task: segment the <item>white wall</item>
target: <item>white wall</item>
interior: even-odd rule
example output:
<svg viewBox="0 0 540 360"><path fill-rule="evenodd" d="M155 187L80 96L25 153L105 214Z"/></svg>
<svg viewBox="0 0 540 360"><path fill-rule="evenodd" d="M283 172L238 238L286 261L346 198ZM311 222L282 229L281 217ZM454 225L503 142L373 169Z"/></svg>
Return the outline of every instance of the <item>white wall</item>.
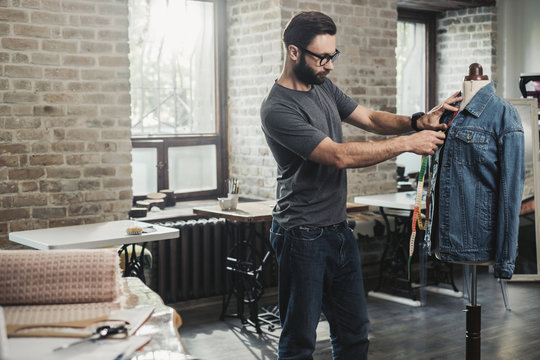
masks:
<svg viewBox="0 0 540 360"><path fill-rule="evenodd" d="M536 0L497 0L498 33L497 50L497 60L498 78L497 91L498 95L504 98L520 98L522 97L518 87L519 77L521 73L540 73L540 1Z"/></svg>

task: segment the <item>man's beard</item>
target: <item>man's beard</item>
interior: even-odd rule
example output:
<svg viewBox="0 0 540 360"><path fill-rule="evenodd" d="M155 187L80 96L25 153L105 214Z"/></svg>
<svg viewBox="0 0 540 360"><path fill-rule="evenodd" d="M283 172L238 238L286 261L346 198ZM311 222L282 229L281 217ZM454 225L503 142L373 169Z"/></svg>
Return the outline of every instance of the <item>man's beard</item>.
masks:
<svg viewBox="0 0 540 360"><path fill-rule="evenodd" d="M305 60L305 54L302 54L298 63L294 65L293 70L296 77L302 82L307 85L320 85L324 83L326 76L318 76L307 64ZM325 73L324 71L320 73Z"/></svg>

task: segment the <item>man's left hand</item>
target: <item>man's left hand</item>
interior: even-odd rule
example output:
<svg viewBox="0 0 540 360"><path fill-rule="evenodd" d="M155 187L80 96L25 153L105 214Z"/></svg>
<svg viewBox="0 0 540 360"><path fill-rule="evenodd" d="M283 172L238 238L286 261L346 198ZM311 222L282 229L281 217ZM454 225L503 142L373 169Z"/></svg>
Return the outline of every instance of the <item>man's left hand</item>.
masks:
<svg viewBox="0 0 540 360"><path fill-rule="evenodd" d="M459 108L451 105L452 104L462 100L462 96L458 96L459 92L456 92L448 98L442 103L438 105L432 109L426 114L419 118L417 124L418 128L422 130L440 130L445 131L448 125L439 123L441 117L445 110L453 111L454 112L459 110Z"/></svg>

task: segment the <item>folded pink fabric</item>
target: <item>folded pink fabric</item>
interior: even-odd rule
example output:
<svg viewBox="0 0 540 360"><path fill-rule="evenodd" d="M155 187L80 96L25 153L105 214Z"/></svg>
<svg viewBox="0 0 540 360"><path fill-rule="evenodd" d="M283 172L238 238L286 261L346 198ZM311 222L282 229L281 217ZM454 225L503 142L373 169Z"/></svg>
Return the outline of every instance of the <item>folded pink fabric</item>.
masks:
<svg viewBox="0 0 540 360"><path fill-rule="evenodd" d="M0 305L60 304L114 302L121 293L119 260L116 249L94 249L92 250L52 250L48 251L32 250L0 250Z"/></svg>

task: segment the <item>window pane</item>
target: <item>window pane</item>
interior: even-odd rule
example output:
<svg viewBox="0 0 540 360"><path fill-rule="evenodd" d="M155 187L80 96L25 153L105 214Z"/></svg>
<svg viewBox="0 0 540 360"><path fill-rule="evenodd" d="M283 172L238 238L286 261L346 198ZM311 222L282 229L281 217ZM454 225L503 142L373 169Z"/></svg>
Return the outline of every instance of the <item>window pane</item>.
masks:
<svg viewBox="0 0 540 360"><path fill-rule="evenodd" d="M169 179L169 188L173 189L175 193L182 193L217 189L216 158L216 149L215 145L202 145L200 146L170 147L168 151Z"/></svg>
<svg viewBox="0 0 540 360"><path fill-rule="evenodd" d="M215 73L214 4L210 2L178 0L153 0L149 1L129 0L130 18L129 34L130 42L130 79L131 85L132 135L183 134L215 133L216 114L215 107Z"/></svg>
<svg viewBox="0 0 540 360"><path fill-rule="evenodd" d="M411 114L421 111L426 111L426 91L425 87L426 73L426 43L425 24L399 21L398 24L396 56L397 60L397 111L401 114Z"/></svg>
<svg viewBox="0 0 540 360"><path fill-rule="evenodd" d="M427 105L426 100L426 41L425 24L421 23L398 21L396 56L397 60L397 114L410 115L416 112L426 112ZM403 153L397 157L396 163L405 166L405 175L412 172L418 172L420 169L420 156L412 153Z"/></svg>
<svg viewBox="0 0 540 360"><path fill-rule="evenodd" d="M157 178L157 148L132 148L132 172L133 194L135 196L146 195L158 191Z"/></svg>

